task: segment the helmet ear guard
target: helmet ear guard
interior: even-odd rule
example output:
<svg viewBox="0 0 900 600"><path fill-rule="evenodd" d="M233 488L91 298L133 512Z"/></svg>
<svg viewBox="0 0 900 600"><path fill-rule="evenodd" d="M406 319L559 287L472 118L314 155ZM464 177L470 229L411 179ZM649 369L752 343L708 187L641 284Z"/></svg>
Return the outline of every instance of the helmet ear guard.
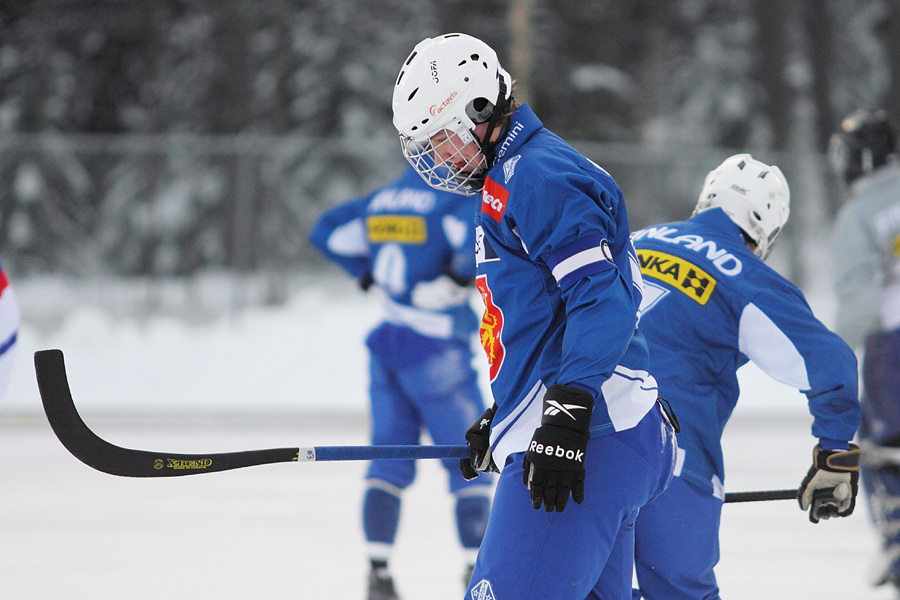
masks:
<svg viewBox="0 0 900 600"><path fill-rule="evenodd" d="M466 105L465 110L466 115L471 119L473 123L478 124L488 121L493 114L495 109L495 105L487 99L482 97L474 99Z"/></svg>
<svg viewBox="0 0 900 600"><path fill-rule="evenodd" d="M741 154L730 157L708 174L693 215L714 208L721 208L755 246L754 253L762 259L766 258L789 217L790 191L784 175L777 166L770 166L755 159L749 154Z"/></svg>

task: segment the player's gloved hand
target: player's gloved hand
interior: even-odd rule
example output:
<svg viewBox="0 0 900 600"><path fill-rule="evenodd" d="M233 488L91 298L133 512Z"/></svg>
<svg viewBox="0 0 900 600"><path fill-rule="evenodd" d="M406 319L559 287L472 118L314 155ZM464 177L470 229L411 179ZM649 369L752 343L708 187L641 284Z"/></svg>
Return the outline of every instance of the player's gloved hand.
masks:
<svg viewBox="0 0 900 600"><path fill-rule="evenodd" d="M490 449L490 432L492 420L497 407L495 405L488 408L482 415L467 431L465 437L470 449L470 457L460 459L460 470L463 477L467 481L478 477L479 472L500 472L493 460Z"/></svg>
<svg viewBox="0 0 900 600"><path fill-rule="evenodd" d="M537 510L543 504L547 512L563 511L571 494L573 500L580 504L584 498L584 484L585 476L584 457L587 443L590 437L589 430L594 399L591 394L578 388L562 385L553 385L548 388L543 401L543 414L541 424L535 431L524 461L523 482L531 492L532 505Z"/></svg>
<svg viewBox="0 0 900 600"><path fill-rule="evenodd" d="M820 519L849 516L854 510L858 487L860 460L860 448L854 444L850 444L850 449L845 451L837 450L822 450L817 443L813 452L813 463L798 490L798 500L802 510L809 510L809 518L811 522L818 523Z"/></svg>
<svg viewBox="0 0 900 600"><path fill-rule="evenodd" d="M362 276L358 279L358 284L360 288L364 291L368 291L370 287L374 284L374 280L372 274L367 272Z"/></svg>

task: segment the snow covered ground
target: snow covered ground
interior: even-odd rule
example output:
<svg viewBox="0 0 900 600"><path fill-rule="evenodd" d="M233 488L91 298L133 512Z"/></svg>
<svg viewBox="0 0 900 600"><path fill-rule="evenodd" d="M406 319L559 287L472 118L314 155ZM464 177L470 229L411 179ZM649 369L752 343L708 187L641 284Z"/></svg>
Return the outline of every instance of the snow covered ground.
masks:
<svg viewBox="0 0 900 600"><path fill-rule="evenodd" d="M0 598L18 600L263 599L364 599L365 566L360 511L364 463L278 464L184 478L152 480L116 478L91 470L69 455L54 437L42 413L30 358L35 349L60 348L65 352L73 394L83 417L99 435L122 446L178 452L211 452L289 446L367 443L365 355L361 340L378 313L375 298L360 295L348 281L309 287L281 307L253 309L191 326L172 318L120 318L95 308L78 308L52 327L25 321L12 385L0 403ZM723 596L731 600L890 600L890 590L869 588L865 579L878 545L862 501L853 517L812 525L792 501L726 505L722 525L722 558L718 571ZM744 396L726 432L727 488L732 491L796 487L808 467L812 444L804 398L746 366L741 375ZM460 600L462 559L458 550L444 475L437 461L420 461L419 478L408 493L393 567L403 599ZM20 288L24 307L31 305L30 296L46 290Z"/></svg>

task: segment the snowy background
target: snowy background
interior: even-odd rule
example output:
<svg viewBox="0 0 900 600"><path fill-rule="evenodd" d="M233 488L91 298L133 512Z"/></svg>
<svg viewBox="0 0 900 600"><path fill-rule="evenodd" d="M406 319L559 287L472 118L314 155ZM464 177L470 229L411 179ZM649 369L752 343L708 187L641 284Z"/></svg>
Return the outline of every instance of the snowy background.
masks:
<svg viewBox="0 0 900 600"><path fill-rule="evenodd" d="M54 436L42 412L30 358L36 349L61 348L65 353L73 395L84 419L100 436L122 446L178 452L213 452L289 446L367 444L366 358L361 340L377 316L377 297L360 293L349 281L328 279L300 287L282 307L247 309L191 326L171 317L115 318L98 308L78 308L52 326L25 323L21 333L18 360L11 387L0 403L0 464L0 597L18 600L299 599L364 599L366 568L360 514L365 463L278 464L185 478L149 480L118 478L93 471L68 454ZM889 600L890 590L870 588L865 580L878 546L863 501L851 518L812 525L791 500L727 505L723 512L720 586L729 600L798 600ZM803 397L746 367L741 373L743 397L726 433L727 489L737 491L796 487L808 467L812 440ZM444 474L437 461L420 461L419 477L408 492L393 565L402 599L461 600L462 557L458 548ZM20 301L40 307L51 293L64 300L68 290L46 281L20 285ZM830 309L826 302L812 303L825 316Z"/></svg>
<svg viewBox="0 0 900 600"><path fill-rule="evenodd" d="M366 358L362 340L377 316L376 300L331 273L304 237L313 221L327 207L383 184L401 167L389 102L398 67L419 39L451 31L467 32L490 43L517 81L516 97L529 102L548 126L612 173L625 191L633 229L688 215L705 174L728 155L744 150L783 168L792 188L792 219L769 263L816 299L815 306L828 316L827 232L841 196L824 157L828 138L843 116L862 105L900 112L900 8L895 0L827 0L818 4L777 0L510 0L224 1L14 0L0 2L0 255L25 311L14 378L0 408L0 600L361 599L366 571L360 516L364 463L277 465L171 480L127 480L94 472L70 456L55 439L42 413L31 362L35 349L63 349L77 405L92 429L119 445L187 452L367 442ZM722 531L721 585L728 599L887 600L889 590L871 590L864 580L878 545L864 510L850 518L813 527L791 501L726 506ZM730 490L794 488L807 470L812 444L804 399L747 367L741 374L744 394L725 438ZM460 598L462 572L443 475L436 461L422 461L419 480L409 491L394 563L403 600Z"/></svg>

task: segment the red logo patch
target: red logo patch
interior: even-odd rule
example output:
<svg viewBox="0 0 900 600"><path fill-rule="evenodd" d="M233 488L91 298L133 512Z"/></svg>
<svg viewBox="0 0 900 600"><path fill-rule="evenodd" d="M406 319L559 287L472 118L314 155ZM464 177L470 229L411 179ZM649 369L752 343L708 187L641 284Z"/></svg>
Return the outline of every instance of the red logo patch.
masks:
<svg viewBox="0 0 900 600"><path fill-rule="evenodd" d="M486 178L484 187L482 191L482 212L487 214L496 221L500 222L506 207L509 195L509 191L489 177Z"/></svg>
<svg viewBox="0 0 900 600"><path fill-rule="evenodd" d="M493 382L499 371L505 356L505 348L502 342L502 331L504 320L502 311L493 302L492 293L487 283L487 279L485 275L476 276L476 286L482 296L485 306L479 333L480 341L489 361L489 373L490 381Z"/></svg>

